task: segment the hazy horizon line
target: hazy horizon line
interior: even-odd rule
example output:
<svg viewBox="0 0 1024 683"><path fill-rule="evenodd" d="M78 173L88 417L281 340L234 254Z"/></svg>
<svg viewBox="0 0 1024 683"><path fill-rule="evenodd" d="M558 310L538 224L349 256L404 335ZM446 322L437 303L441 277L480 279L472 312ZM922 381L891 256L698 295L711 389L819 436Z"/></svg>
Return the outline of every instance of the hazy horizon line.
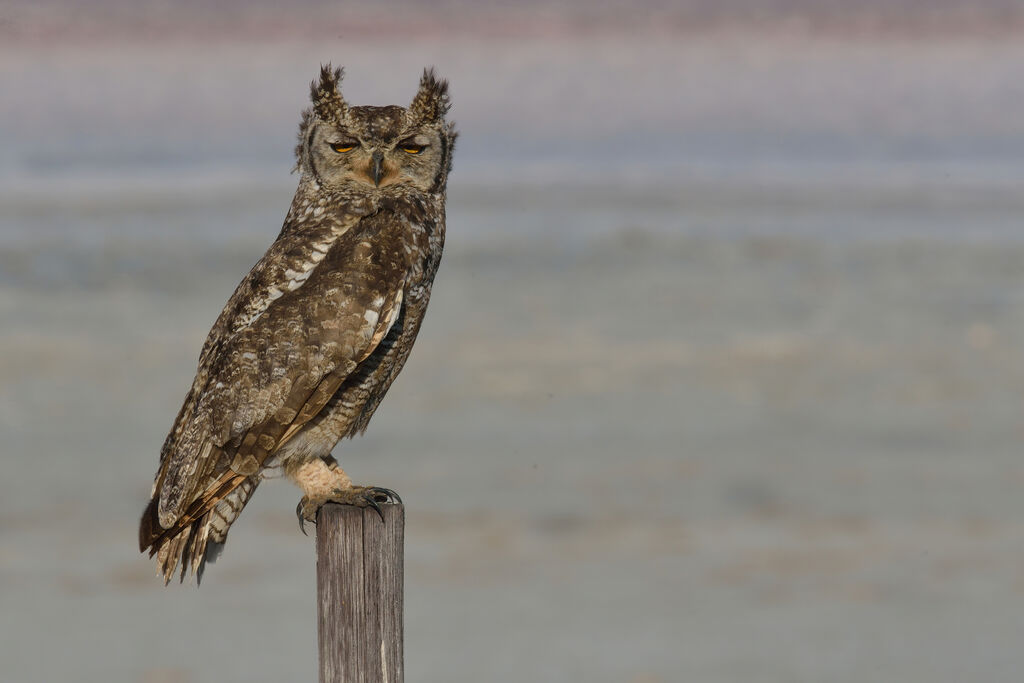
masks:
<svg viewBox="0 0 1024 683"><path fill-rule="evenodd" d="M685 35L731 31L854 39L876 38L929 39L1011 37L1024 32L1024 7L1002 0L986 0L964 7L950 0L868 0L851 5L822 7L811 0L775 0L763 3L752 0L689 0L670 4L657 0L646 0L626 6L565 2L553 5L528 2L510 6L471 3L466 0L414 3L404 0L340 8L312 1L286 7L261 3L220 2L214 6L178 2L172 11L161 3L128 3L121 0L101 0L84 9L69 0L53 0L45 3L14 2L0 12L0 39L13 44L59 41L63 44L87 44L100 40L160 42L215 38L235 41L334 38L426 38L438 36L527 39L634 34Z"/></svg>

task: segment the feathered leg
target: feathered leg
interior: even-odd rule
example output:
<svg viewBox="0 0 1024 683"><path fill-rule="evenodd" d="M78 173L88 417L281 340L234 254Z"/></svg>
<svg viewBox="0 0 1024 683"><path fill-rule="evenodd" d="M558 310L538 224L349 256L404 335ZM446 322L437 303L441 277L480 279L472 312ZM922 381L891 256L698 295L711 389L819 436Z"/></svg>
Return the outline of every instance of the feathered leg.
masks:
<svg viewBox="0 0 1024 683"><path fill-rule="evenodd" d="M402 502L397 493L387 488L354 486L349 476L345 473L332 456L324 458L315 458L291 465L286 464L285 472L305 493L296 508L300 529L305 533L304 525L305 521L316 522L317 513L322 506L329 502L360 507L371 506L383 517L379 503Z"/></svg>

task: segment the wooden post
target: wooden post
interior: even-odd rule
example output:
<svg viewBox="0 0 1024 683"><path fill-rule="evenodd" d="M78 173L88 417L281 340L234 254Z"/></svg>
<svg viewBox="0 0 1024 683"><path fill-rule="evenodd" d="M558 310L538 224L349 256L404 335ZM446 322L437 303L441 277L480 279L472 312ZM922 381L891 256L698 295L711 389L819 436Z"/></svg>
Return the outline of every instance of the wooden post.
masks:
<svg viewBox="0 0 1024 683"><path fill-rule="evenodd" d="M317 527L317 570L320 683L403 683L403 579L404 507L400 504L382 504L383 522L374 508L327 504L319 511Z"/></svg>

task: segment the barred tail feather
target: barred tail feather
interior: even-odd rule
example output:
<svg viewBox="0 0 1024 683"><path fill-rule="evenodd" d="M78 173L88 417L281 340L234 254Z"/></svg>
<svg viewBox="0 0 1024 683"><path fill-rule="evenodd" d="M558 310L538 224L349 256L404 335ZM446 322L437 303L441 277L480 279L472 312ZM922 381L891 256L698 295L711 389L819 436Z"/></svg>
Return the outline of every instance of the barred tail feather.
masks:
<svg viewBox="0 0 1024 683"><path fill-rule="evenodd" d="M181 583L189 569L196 576L197 584L201 582L206 563L213 563L220 555L230 526L239 515L258 485L259 476L251 476L232 481L229 491L205 512L186 513L175 525L168 529L161 528L158 520L157 499L152 500L143 515L140 525L140 551L150 550L150 556L156 556L158 573L167 585L178 570Z"/></svg>

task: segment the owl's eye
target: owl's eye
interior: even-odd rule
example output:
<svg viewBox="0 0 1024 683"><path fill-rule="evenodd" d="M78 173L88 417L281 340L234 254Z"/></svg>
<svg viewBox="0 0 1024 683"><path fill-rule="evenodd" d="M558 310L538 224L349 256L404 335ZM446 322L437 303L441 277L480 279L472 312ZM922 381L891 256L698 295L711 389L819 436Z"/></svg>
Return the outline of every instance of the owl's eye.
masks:
<svg viewBox="0 0 1024 683"><path fill-rule="evenodd" d="M397 147L408 154L415 155L420 153L428 146L425 144L420 144L416 142L416 138L415 137L408 138L398 143Z"/></svg>
<svg viewBox="0 0 1024 683"><path fill-rule="evenodd" d="M331 149L338 153L344 153L352 150L358 146L358 142L349 140L331 143L330 144Z"/></svg>

